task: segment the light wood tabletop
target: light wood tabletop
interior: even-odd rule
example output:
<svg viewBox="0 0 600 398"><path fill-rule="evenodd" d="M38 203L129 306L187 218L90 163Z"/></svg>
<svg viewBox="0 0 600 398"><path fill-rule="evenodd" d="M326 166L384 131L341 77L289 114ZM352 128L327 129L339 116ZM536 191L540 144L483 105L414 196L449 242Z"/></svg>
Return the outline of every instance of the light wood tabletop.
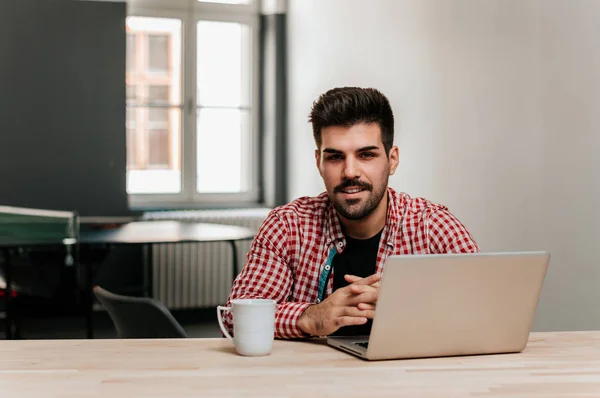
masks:
<svg viewBox="0 0 600 398"><path fill-rule="evenodd" d="M566 332L562 333L532 333L528 346L523 353L495 355L367 362L324 345L322 341L276 341L271 356L253 358L237 356L230 342L224 339L122 340L37 340L0 342L0 394L5 397L109 397L267 397L545 397L600 397L600 332Z"/></svg>

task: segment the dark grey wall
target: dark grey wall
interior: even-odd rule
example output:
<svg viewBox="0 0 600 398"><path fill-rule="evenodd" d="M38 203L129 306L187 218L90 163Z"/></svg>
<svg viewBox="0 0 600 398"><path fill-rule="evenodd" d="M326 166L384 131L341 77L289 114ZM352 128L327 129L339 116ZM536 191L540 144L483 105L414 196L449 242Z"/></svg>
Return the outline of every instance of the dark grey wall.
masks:
<svg viewBox="0 0 600 398"><path fill-rule="evenodd" d="M126 187L125 110L125 25L126 10L124 3L67 1L63 0L27 0L9 1L1 0L0 5L0 205L7 205L79 211L83 216L115 216L128 214Z"/></svg>

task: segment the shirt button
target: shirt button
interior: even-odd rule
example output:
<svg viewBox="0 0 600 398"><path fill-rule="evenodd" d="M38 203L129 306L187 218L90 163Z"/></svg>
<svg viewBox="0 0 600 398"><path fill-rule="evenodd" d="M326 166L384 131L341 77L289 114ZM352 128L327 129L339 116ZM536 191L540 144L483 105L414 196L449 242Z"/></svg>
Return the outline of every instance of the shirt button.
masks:
<svg viewBox="0 0 600 398"><path fill-rule="evenodd" d="M329 264L328 264L324 266L325 270L329 271L331 267L330 266Z"/></svg>
<svg viewBox="0 0 600 398"><path fill-rule="evenodd" d="M327 239L326 243L327 241L327 244L331 243L331 239Z"/></svg>
<svg viewBox="0 0 600 398"><path fill-rule="evenodd" d="M337 246L341 248L343 246L343 242L338 242Z"/></svg>
<svg viewBox="0 0 600 398"><path fill-rule="evenodd" d="M318 304L322 301L321 300L317 298L316 300L316 304Z"/></svg>

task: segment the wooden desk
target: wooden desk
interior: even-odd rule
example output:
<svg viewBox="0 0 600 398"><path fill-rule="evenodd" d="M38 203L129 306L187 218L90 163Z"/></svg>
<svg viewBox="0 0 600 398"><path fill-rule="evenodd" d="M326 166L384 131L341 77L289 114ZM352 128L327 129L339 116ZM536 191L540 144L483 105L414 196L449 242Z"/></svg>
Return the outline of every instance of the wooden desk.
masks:
<svg viewBox="0 0 600 398"><path fill-rule="evenodd" d="M0 341L0 392L4 396L59 398L64 397L226 397L444 397L600 397L600 332L531 333L529 345L523 353L499 355L368 362L343 353L317 342L276 341L271 356L250 359L236 355L230 343L224 339L125 340Z"/></svg>

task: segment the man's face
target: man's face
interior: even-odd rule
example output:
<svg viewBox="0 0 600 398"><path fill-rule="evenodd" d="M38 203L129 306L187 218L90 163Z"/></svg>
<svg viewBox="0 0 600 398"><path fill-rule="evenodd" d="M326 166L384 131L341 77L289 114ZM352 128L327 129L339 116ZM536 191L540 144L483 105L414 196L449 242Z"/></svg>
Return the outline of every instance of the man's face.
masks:
<svg viewBox="0 0 600 398"><path fill-rule="evenodd" d="M393 174L398 164L398 147L393 147L387 156L381 138L381 133L379 125L375 123L366 124L362 123L350 127L340 126L334 126L323 128L321 132L321 147L315 151L317 166L322 177L329 197L338 213L345 218L351 220L359 220L368 216L377 208L387 191L389 176Z"/></svg>

